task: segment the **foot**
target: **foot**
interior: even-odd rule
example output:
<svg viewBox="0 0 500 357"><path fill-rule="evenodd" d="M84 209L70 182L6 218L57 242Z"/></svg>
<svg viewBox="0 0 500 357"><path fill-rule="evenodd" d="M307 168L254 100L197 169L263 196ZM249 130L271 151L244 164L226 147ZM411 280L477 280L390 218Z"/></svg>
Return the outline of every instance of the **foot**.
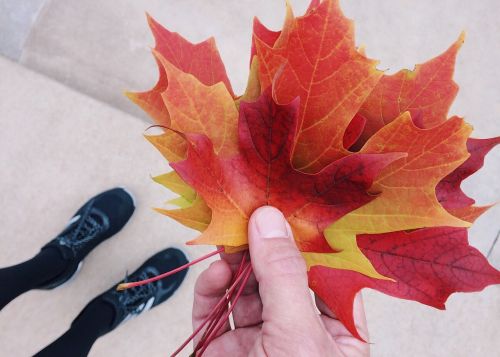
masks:
<svg viewBox="0 0 500 357"><path fill-rule="evenodd" d="M102 294L93 299L73 322L74 323L83 315L88 307L93 305L97 302L102 301L111 305L115 313L113 320L110 324L108 333L122 323L160 304L168 299L177 289L181 284L188 270L186 269L163 279L141 286L128 289L121 291L116 291L117 284ZM138 281L146 279L177 268L188 263L187 259L183 252L174 248L168 248L156 254L147 260L142 266L120 283L131 281Z"/></svg>
<svg viewBox="0 0 500 357"><path fill-rule="evenodd" d="M78 210L70 220L66 228L58 236L43 247L42 250L47 249L53 249L57 250L68 264L63 272L54 278L42 284L37 288L42 289L52 289L61 285L68 281L78 272L81 267L83 259L99 244L116 233L123 228L131 216L135 208L133 199L129 192L122 188L115 188L104 192L92 198Z"/></svg>

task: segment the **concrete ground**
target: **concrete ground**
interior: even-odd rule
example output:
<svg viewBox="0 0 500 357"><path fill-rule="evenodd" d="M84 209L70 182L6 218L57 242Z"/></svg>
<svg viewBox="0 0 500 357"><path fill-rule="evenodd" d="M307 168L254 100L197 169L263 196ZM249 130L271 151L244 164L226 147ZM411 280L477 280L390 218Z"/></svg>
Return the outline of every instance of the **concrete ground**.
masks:
<svg viewBox="0 0 500 357"><path fill-rule="evenodd" d="M266 0L212 1L189 0L172 2L153 0L146 2L127 0L119 2L88 0L73 2L54 0L24 2L0 0L0 53L19 63L0 58L0 168L0 225L4 233L0 243L0 266L10 265L33 256L42 244L58 233L74 210L90 196L103 189L117 185L128 185L138 198L138 208L131 221L122 232L90 255L80 275L72 283L51 292L32 291L18 298L0 312L0 356L30 356L61 334L88 300L120 279L153 253L169 245L181 245L196 234L149 210L168 198L168 194L150 180L150 175L165 171L166 163L141 136L147 124L143 115L122 97L124 89L146 89L155 82L156 69L147 47L153 44L144 19L144 11L148 11L160 21L195 42L215 35L235 90L241 93L248 72L246 59L250 42L251 17L256 14L267 24L278 29L283 15L283 2ZM380 67L393 72L402 67L410 67L441 52L456 38L462 29L467 29L467 39L458 59L456 80L462 88L451 111L464 116L474 125L476 138L499 135L500 99L500 47L500 8L495 0L476 2L456 0L433 1L421 0L367 2L360 0L341 2L347 15L356 20L359 43L364 43L370 56L381 59ZM453 295L445 313L415 303L397 300L372 291L364 293L371 335L373 356L498 356L500 349L500 286L494 286L480 293ZM98 341L91 351L90 356L160 356L168 354L189 334L193 283L206 263L190 271L186 282L169 302L121 327ZM497 148L487 159L485 169L465 184L465 190L483 204L500 200L500 152ZM470 232L471 243L486 254L500 228L500 207L495 207L478 220ZM489 258L493 265L500 268L500 250L497 246ZM185 250L193 257L201 256L211 248L189 248ZM292 1L298 15L304 11L307 1Z"/></svg>

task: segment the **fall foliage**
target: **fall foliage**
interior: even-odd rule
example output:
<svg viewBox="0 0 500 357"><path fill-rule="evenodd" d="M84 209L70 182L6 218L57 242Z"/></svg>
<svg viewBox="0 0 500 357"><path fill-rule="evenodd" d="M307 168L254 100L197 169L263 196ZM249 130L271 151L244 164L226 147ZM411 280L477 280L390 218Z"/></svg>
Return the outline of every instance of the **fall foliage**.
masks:
<svg viewBox="0 0 500 357"><path fill-rule="evenodd" d="M153 52L159 69L159 80L151 90L127 95L151 116L156 124L164 128L164 134L146 137L169 162L174 171L155 177L156 181L180 195L172 201L178 208L158 211L202 233L191 244L223 245L228 253L246 249L248 217L261 205L273 205L282 211L292 227L297 244L308 265L310 286L326 303L353 335L358 336L352 317L353 298L360 289L368 287L396 297L413 300L442 309L448 296L457 291L480 291L487 285L500 283L500 274L467 240L467 227L489 207L479 207L459 189L461 182L482 167L485 154L500 142L500 138L470 139L472 128L460 117L447 115L458 90L453 78L456 56L464 40L463 34L442 54L410 70L404 69L389 76L377 69L377 61L369 58L355 46L354 24L342 14L337 0L312 1L305 15L296 17L288 4L282 31L271 31L255 19L253 32L248 85L242 97L234 94L213 38L194 45L147 17L156 42Z"/></svg>

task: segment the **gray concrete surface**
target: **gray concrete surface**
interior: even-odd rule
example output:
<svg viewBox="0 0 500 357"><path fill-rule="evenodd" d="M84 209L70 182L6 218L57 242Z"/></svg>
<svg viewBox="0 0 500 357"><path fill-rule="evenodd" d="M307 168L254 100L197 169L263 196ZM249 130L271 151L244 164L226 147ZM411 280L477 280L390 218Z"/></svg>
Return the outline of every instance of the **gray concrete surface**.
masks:
<svg viewBox="0 0 500 357"><path fill-rule="evenodd" d="M166 198L166 192L149 181L149 175L164 171L165 163L141 136L146 124L106 104L132 114L142 116L121 94L124 89L148 89L156 80L156 68L148 49L152 42L143 13L147 10L162 23L196 42L214 34L236 92L242 92L246 79L252 15L256 15L273 28L279 28L284 11L282 0L203 1L199 0L138 2L130 0L110 1L83 0L78 2L51 0L43 9L22 51L21 63L99 100L95 100L0 58L0 123L0 160L3 174L0 178L0 225L5 233L0 241L0 267L31 257L44 242L58 232L77 206L95 192L113 185L126 184L139 196L139 207L133 219L123 232L89 257L79 278L69 285L52 292L31 292L19 298L0 313L0 356L29 356L60 334L89 299L122 277L126 269L133 269L152 253L172 243L179 245L194 233L148 210ZM392 72L425 60L439 53L455 40L461 30L467 30L467 39L458 59L456 79L461 88L452 112L463 116L474 125L476 138L499 135L500 99L500 22L500 7L495 0L473 2L458 0L432 1L428 0L382 1L342 0L347 15L357 21L358 43L366 45L368 55L381 60L380 68L388 68ZM459 294L451 298L445 313L415 303L397 300L372 291L364 292L375 357L410 356L497 356L500 349L500 288L496 286L474 294ZM193 284L202 266L191 270L187 282L168 304L129 323L97 342L90 356L158 356L168 354L189 332L189 317ZM465 189L482 204L500 200L500 153L498 149L488 156L485 169L464 184ZM498 205L480 218L470 232L471 242L485 254L500 228L500 209ZM498 245L489 260L500 268L500 249ZM303 12L307 1L293 1L298 15ZM194 258L208 250L201 248L188 248Z"/></svg>
<svg viewBox="0 0 500 357"><path fill-rule="evenodd" d="M22 1L16 0L0 0L0 54L5 56L13 60L18 60L23 50L25 42L33 25L36 20L38 14L46 0L26 0Z"/></svg>
<svg viewBox="0 0 500 357"><path fill-rule="evenodd" d="M203 1L199 0L167 1L151 0L146 2L129 0L115 1L82 0L77 3L63 0L52 0L43 10L28 39L21 58L22 63L81 91L133 114L142 115L140 111L127 101L121 94L125 89L144 90L152 86L156 79L156 68L148 49L153 43L143 13L147 11L170 29L179 32L194 43L211 36L215 37L235 91L241 93L246 82L252 18L255 14L266 24L275 29L280 28L284 13L284 0ZM380 67L394 72L403 67L412 68L414 64L429 59L447 48L463 30L467 30L467 39L459 58L456 79L463 88L453 109L471 120L494 121L500 113L500 86L500 70L498 66L500 35L500 7L497 0L468 1L464 0L382 0L378 1L340 0L346 14L355 20L358 43L366 45L368 55L381 61ZM302 14L309 0L292 0L296 14Z"/></svg>
<svg viewBox="0 0 500 357"><path fill-rule="evenodd" d="M170 194L150 180L150 174L158 174L166 169L165 162L142 136L146 124L124 113L84 96L0 57L0 98L1 129L0 134L0 160L1 164L0 187L0 266L4 267L31 258L43 244L59 233L76 209L90 197L102 190L119 185L127 186L137 197L137 208L131 220L121 232L98 248L86 259L82 270L77 278L69 284L53 291L32 291L18 298L0 312L0 357L31 356L65 331L72 320L89 300L123 278L127 270L131 272L152 254L168 246L182 246L186 239L194 237L195 233L184 228L153 212L150 208L161 204ZM97 343L91 352L91 356L158 356L167 354L190 333L190 317L193 283L203 265L190 270L186 282L168 303L126 324ZM189 255L197 257L212 248L188 250Z"/></svg>
<svg viewBox="0 0 500 357"><path fill-rule="evenodd" d="M0 356L30 356L61 334L84 305L94 296L124 276L126 270L131 271L150 255L166 246L179 245L196 234L149 210L168 196L166 192L151 181L148 176L165 170L165 162L141 136L146 124L126 114L78 93L9 61L0 58L0 94L1 100L0 161L3 169L0 178L0 224L3 233L0 242L0 266L7 266L31 257L45 242L58 233L74 210L92 194L108 187L122 185L129 187L138 198L138 208L131 221L118 236L105 243L88 257L81 273L72 283L50 292L32 291L17 299L0 312ZM480 293L454 295L448 303L448 311L444 312L411 302L397 300L372 291L365 291L365 301L371 334L373 357L416 356L496 357L500 348L499 330L500 326L500 286L493 286ZM172 351L189 333L193 285L196 277L207 264L203 264L190 271L187 281L169 302L128 323L98 341L91 351L90 356L163 356ZM485 252L498 225L499 206L480 218L471 233L471 241ZM186 249L192 257L200 256L211 248L190 247ZM488 159L486 173L499 177L498 166ZM481 192L481 181L475 180L469 191ZM499 268L500 256L497 249L491 261ZM489 202L495 198L488 192Z"/></svg>

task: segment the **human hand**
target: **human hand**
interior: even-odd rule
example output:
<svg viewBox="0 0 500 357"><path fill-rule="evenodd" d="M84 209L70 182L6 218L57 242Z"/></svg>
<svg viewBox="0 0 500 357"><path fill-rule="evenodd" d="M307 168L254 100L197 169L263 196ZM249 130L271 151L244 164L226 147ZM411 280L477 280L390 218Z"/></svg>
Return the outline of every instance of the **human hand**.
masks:
<svg viewBox="0 0 500 357"><path fill-rule="evenodd" d="M229 323L224 325L205 351L204 356L349 356L369 356L369 345L353 337L320 299L316 297L316 305L312 300L308 285L306 265L295 244L291 229L280 211L272 207L266 206L256 210L250 219L248 231L250 255L253 273L233 311L235 329L231 330ZM194 330L198 327L225 293L230 283L233 274L242 258L241 254L223 255L223 260L214 262L201 274L196 283L192 318ZM354 302L354 316L360 335L367 340L368 334L362 300L359 294ZM200 337L194 339L195 346Z"/></svg>

